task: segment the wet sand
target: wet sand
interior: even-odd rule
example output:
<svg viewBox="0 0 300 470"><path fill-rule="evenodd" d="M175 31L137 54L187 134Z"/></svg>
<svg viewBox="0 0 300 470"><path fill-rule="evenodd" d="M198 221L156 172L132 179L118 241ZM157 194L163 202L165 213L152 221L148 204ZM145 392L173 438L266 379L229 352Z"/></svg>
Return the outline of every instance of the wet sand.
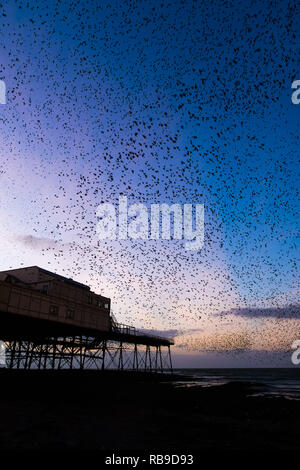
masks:
<svg viewBox="0 0 300 470"><path fill-rule="evenodd" d="M0 450L37 450L41 451L60 450L92 450L104 453L132 451L149 452L190 453L199 454L205 451L297 451L300 444L300 402L283 398L252 397L248 395L252 384L233 383L209 388L193 387L177 387L172 381L177 377L118 373L103 373L96 371L13 371L1 369L0 374ZM179 381L189 380L181 376Z"/></svg>

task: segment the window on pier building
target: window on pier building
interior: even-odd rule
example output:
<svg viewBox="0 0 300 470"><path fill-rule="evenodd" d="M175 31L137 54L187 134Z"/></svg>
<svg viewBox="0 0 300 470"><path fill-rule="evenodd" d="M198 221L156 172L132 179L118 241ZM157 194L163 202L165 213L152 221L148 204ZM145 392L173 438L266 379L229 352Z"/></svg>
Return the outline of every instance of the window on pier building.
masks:
<svg viewBox="0 0 300 470"><path fill-rule="evenodd" d="M67 309L66 313L66 317L69 319L74 319L75 314L74 310L68 309Z"/></svg>
<svg viewBox="0 0 300 470"><path fill-rule="evenodd" d="M46 284L42 286L42 293L47 294L48 294L48 288L49 288L48 284Z"/></svg>
<svg viewBox="0 0 300 470"><path fill-rule="evenodd" d="M55 305L50 305L49 312L52 315L57 316L59 311L59 307Z"/></svg>

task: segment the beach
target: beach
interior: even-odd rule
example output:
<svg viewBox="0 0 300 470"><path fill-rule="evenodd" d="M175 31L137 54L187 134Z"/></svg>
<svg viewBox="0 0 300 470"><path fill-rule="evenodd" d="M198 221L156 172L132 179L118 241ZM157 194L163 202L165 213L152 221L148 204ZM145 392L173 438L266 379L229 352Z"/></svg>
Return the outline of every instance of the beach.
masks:
<svg viewBox="0 0 300 470"><path fill-rule="evenodd" d="M233 382L210 387L204 387L195 383L191 386L183 386L190 383L190 377L165 375L87 371L26 371L1 369L0 374L1 382L0 419L0 450L33 450L37 451L64 450L96 451L105 455L128 452L192 453L197 454L215 449L219 452L232 451L296 451L299 447L300 401L277 396L262 396L249 393L253 385L246 382Z"/></svg>

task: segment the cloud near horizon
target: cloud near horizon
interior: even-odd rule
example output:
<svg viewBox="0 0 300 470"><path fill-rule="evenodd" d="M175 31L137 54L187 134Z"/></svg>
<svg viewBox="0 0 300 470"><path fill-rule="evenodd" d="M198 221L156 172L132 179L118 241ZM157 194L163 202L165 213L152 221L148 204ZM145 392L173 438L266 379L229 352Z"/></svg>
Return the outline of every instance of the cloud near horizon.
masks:
<svg viewBox="0 0 300 470"><path fill-rule="evenodd" d="M261 308L257 307L251 308L248 307L244 308L234 308L224 313L216 314L217 316L221 316L229 314L241 317L252 318L263 318L286 319L300 319L300 304L291 304L281 307L271 307Z"/></svg>
<svg viewBox="0 0 300 470"><path fill-rule="evenodd" d="M33 249L36 250L44 249L57 247L60 243L60 241L55 240L45 237L39 237L32 235L19 235L14 237L14 239L18 242L22 244L27 248Z"/></svg>

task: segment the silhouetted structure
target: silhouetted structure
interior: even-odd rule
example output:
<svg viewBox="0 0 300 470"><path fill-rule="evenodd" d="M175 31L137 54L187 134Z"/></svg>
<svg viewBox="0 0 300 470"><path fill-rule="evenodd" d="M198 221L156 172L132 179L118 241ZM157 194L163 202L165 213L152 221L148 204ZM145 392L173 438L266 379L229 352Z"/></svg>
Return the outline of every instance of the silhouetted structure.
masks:
<svg viewBox="0 0 300 470"><path fill-rule="evenodd" d="M117 323L111 311L109 298L93 293L88 286L38 267L35 266L0 272L0 339L6 343L7 366L11 368L50 368L54 369L73 368L97 368L103 370L109 368L151 371L172 370L170 346L174 343L172 339L147 334L132 327ZM163 355L162 347L167 348Z"/></svg>

